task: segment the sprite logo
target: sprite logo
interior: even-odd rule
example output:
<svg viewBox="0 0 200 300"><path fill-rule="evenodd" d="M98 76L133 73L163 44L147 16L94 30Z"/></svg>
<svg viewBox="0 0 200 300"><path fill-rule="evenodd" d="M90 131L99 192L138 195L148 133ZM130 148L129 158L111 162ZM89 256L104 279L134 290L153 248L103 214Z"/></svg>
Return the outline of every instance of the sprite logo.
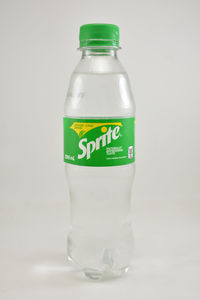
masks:
<svg viewBox="0 0 200 300"><path fill-rule="evenodd" d="M87 160L91 158L91 154L96 151L104 147L112 142L112 140L117 140L120 136L120 128L123 124L120 122L98 123L88 123L74 122L70 128L74 130L78 135L80 139L83 135L84 135L89 131L95 128L100 127L101 127L101 132L105 134L101 135L94 140L88 142L88 138L82 138L79 142L78 147L79 145L79 149L83 152L80 154L78 154L78 159L81 159L85 157L87 158ZM108 129L108 125L117 125L112 130L111 126Z"/></svg>

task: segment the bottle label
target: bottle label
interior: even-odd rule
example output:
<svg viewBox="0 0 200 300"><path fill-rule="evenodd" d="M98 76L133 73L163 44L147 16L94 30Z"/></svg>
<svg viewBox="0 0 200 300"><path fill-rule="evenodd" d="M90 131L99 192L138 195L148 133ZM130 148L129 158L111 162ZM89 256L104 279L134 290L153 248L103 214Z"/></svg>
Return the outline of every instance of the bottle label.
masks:
<svg viewBox="0 0 200 300"><path fill-rule="evenodd" d="M135 124L135 118L100 119L81 119L64 117L64 162L76 165L85 166L93 166L97 167L106 166L116 166L129 164L135 162L135 136L134 132Z"/></svg>

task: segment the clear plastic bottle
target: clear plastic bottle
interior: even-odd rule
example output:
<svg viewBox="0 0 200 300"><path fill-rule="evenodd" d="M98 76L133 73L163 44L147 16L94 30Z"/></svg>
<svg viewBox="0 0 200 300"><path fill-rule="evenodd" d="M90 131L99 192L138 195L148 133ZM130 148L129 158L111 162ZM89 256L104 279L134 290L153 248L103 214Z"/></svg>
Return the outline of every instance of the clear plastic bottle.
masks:
<svg viewBox="0 0 200 300"><path fill-rule="evenodd" d="M69 189L71 208L71 224L68 236L68 257L78 269L91 279L99 279L103 277L112 275L117 276L127 271L132 257L133 241L131 223L131 195L135 169L134 148L134 126L135 106L127 74L119 61L117 57L119 30L117 26L109 24L88 24L82 26L80 30L80 49L82 53L82 57L72 75L65 103L64 132L64 154L65 168ZM126 129L126 120L131 121L131 128ZM128 149L123 143L128 142L130 136L131 140ZM105 136L98 140L98 136ZM124 138L124 142L120 142Z"/></svg>

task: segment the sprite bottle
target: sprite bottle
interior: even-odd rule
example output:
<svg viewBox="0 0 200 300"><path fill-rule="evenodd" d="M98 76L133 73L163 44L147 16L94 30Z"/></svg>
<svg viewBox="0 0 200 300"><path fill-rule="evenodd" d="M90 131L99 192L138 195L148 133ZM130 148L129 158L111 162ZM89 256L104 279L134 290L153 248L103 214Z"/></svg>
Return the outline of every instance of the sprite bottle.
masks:
<svg viewBox="0 0 200 300"><path fill-rule="evenodd" d="M72 74L64 108L64 158L66 175L68 183L71 207L70 216L70 227L68 237L68 258L76 268L92 279L100 279L107 276L119 276L127 271L131 262L133 247L133 238L131 224L131 203L132 187L135 169L135 142L134 137L135 115L135 105L127 74L117 57L117 53L119 49L119 27L115 25L99 23L95 24L87 24L80 27L80 43L81 59Z"/></svg>

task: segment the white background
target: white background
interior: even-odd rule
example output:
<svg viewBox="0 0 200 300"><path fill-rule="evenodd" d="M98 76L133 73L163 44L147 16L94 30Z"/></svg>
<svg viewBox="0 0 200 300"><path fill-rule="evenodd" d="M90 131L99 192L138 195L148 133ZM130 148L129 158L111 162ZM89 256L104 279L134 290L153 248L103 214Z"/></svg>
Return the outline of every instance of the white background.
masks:
<svg viewBox="0 0 200 300"><path fill-rule="evenodd" d="M200 295L200 209L200 176L199 172L200 134L200 83L200 2L196 0L132 0L127 1L55 0L0 0L0 7L0 205L0 299L71 299L137 299L199 299ZM80 53L76 50L78 43L79 25L93 22L106 22L120 25L122 51L119 52L119 57L128 72L132 85L137 107L137 128L136 133L137 167L134 187L133 212L133 220L135 236L135 256L130 273L121 279L95 283L88 281L71 270L66 263L66 237L69 207L65 182L62 151L62 127L63 105L71 72L80 58Z"/></svg>

